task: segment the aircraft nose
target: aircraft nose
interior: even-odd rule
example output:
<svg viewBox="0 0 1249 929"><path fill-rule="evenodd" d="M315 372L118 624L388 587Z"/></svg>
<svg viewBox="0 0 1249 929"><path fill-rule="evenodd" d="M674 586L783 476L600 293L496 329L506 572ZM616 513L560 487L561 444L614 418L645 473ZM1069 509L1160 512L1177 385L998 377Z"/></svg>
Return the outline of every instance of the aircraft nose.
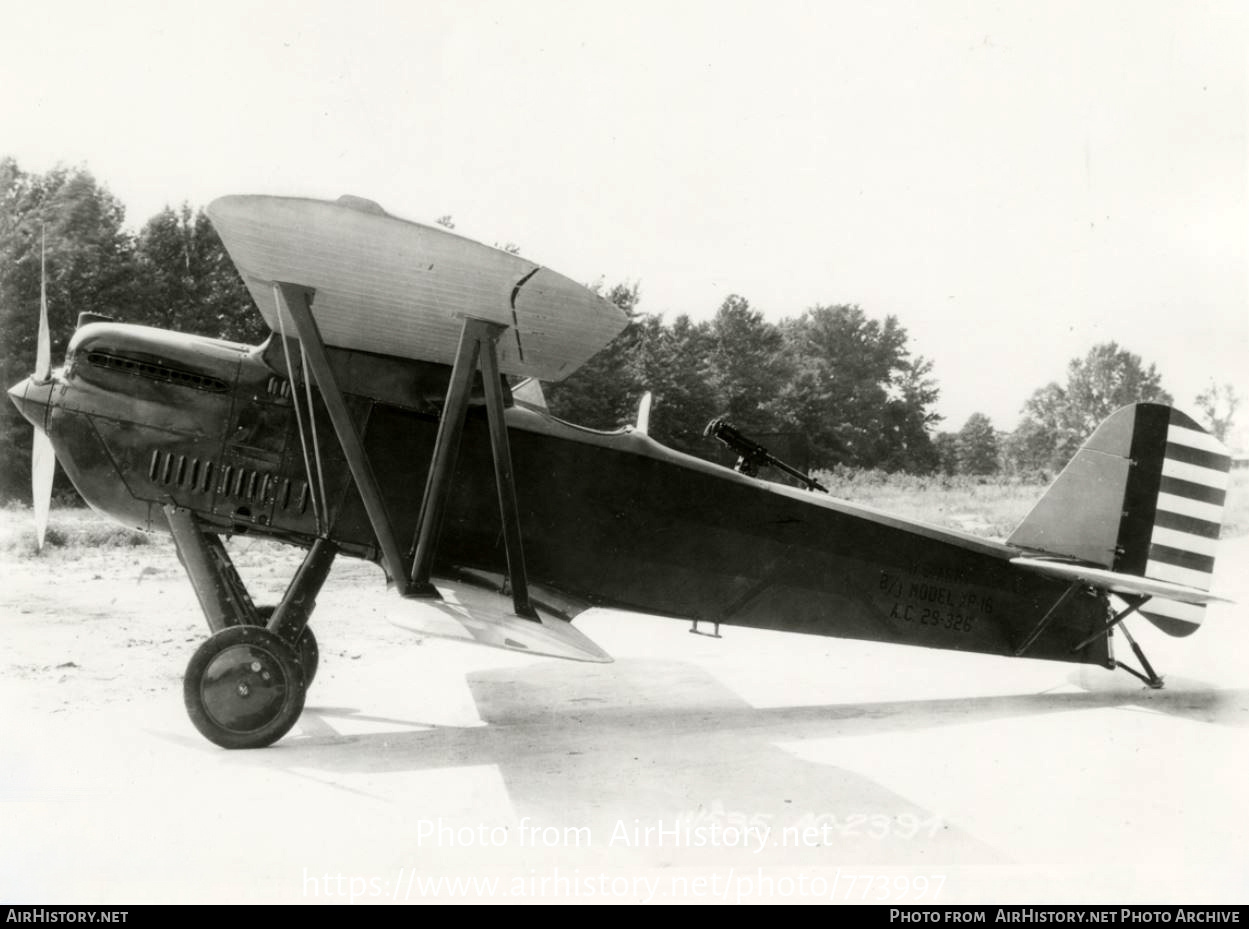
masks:
<svg viewBox="0 0 1249 929"><path fill-rule="evenodd" d="M14 404L25 418L38 428L44 429L53 386L53 382L39 383L32 378L27 378L9 389L8 393Z"/></svg>

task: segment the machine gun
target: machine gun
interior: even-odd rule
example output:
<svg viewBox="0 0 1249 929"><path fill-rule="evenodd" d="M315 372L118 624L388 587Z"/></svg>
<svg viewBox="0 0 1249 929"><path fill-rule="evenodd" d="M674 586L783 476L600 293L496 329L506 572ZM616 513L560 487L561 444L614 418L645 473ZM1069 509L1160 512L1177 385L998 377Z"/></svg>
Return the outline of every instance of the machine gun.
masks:
<svg viewBox="0 0 1249 929"><path fill-rule="evenodd" d="M745 436L729 423L722 419L713 419L704 430L704 436L716 439L732 450L739 456L733 469L749 476L756 476L760 466L771 466L802 482L810 490L817 490L827 493L827 488L806 474L775 457L764 447Z"/></svg>

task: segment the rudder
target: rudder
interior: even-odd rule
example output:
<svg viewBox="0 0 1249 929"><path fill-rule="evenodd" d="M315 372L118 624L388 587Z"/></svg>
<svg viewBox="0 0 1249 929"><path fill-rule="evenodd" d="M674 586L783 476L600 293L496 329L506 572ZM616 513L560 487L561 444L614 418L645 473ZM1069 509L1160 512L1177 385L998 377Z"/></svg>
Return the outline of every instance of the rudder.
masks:
<svg viewBox="0 0 1249 929"><path fill-rule="evenodd" d="M1230 467L1228 450L1187 415L1167 405L1139 402L1117 410L1098 427L1007 541L1029 551L1072 558L1117 572L1167 581L1206 591L1210 589ZM1165 633L1180 636L1192 633L1204 617L1205 605L1153 598L1140 611Z"/></svg>

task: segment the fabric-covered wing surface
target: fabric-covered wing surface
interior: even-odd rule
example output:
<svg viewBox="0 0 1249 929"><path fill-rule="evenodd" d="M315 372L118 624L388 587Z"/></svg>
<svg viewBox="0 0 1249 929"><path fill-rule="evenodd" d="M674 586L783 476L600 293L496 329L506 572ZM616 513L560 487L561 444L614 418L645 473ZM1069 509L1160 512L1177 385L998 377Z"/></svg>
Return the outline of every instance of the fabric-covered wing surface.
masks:
<svg viewBox="0 0 1249 929"><path fill-rule="evenodd" d="M582 285L522 258L440 229L397 219L369 202L346 198L340 202L261 196L228 196L212 202L207 212L268 325L279 332L273 282L297 284L315 291L312 310L326 345L442 363L453 362L464 315L485 319L510 327L498 343L501 372L557 381L569 375L614 337L627 322L623 312ZM283 320L288 335L295 331L291 319Z"/></svg>

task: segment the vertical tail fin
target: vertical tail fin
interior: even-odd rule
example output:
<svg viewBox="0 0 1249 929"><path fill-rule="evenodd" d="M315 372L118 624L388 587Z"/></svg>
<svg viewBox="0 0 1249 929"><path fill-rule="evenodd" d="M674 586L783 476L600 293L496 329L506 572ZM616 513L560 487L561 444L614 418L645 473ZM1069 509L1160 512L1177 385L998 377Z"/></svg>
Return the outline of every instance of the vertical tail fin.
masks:
<svg viewBox="0 0 1249 929"><path fill-rule="evenodd" d="M1171 582L1206 591L1210 588L1230 466L1229 450L1186 415L1170 406L1139 402L1116 411L1099 426L1007 541L1032 552L1073 558L1118 572ZM1204 605L1152 598L1140 612L1166 633L1180 636L1192 633L1204 617Z"/></svg>

